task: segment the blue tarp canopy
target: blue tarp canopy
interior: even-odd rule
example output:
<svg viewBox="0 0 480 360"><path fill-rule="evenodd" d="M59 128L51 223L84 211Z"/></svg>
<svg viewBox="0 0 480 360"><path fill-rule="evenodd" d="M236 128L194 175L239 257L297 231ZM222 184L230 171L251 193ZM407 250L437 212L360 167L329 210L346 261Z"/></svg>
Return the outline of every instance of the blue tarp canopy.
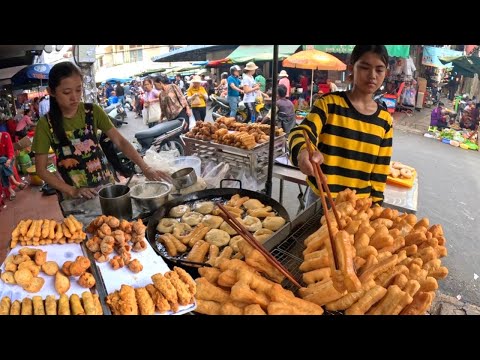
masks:
<svg viewBox="0 0 480 360"><path fill-rule="evenodd" d="M11 79L12 84L14 87L18 87L35 84L46 83L46 80L48 80L48 75L50 71L51 66L47 64L33 64L22 69L15 74Z"/></svg>
<svg viewBox="0 0 480 360"><path fill-rule="evenodd" d="M107 82L112 84L116 84L117 82L124 83L128 83L132 81L134 79L130 78L110 78L100 84L104 85Z"/></svg>

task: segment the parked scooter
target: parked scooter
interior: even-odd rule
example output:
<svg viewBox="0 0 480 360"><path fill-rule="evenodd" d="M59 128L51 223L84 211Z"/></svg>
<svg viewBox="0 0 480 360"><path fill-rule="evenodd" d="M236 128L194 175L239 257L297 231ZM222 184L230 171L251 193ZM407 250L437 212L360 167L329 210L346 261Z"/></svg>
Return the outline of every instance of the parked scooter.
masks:
<svg viewBox="0 0 480 360"><path fill-rule="evenodd" d="M127 115L124 108L121 103L116 103L104 108L104 110L114 125L115 127L120 128L123 124L127 124L129 123L124 120L128 116Z"/></svg>
<svg viewBox="0 0 480 360"><path fill-rule="evenodd" d="M218 96L213 93L210 97L212 102L211 106L212 110L212 114L215 114L215 118L222 116L229 116L230 112L230 107L226 99ZM236 121L239 122L245 123L248 117L248 111L243 101L240 101L238 105L236 117ZM267 114L269 110L263 102L256 102L255 107L258 117L262 118Z"/></svg>
<svg viewBox="0 0 480 360"><path fill-rule="evenodd" d="M125 97L124 104L124 108L129 110L130 111L134 111L133 100L131 96L130 95L126 95Z"/></svg>
<svg viewBox="0 0 480 360"><path fill-rule="evenodd" d="M153 146L156 152L172 150L177 149L182 157L185 152L184 147L185 145L183 141L179 136L189 131L189 124L188 119L178 118L177 119L161 123L148 129L137 132L134 136L140 146L137 150L139 151L141 155L144 155L146 151Z"/></svg>
<svg viewBox="0 0 480 360"><path fill-rule="evenodd" d="M230 107L226 98L218 96L218 95L213 94L209 96L211 101L210 107L212 110L212 112L218 114L222 116L229 116L230 111Z"/></svg>

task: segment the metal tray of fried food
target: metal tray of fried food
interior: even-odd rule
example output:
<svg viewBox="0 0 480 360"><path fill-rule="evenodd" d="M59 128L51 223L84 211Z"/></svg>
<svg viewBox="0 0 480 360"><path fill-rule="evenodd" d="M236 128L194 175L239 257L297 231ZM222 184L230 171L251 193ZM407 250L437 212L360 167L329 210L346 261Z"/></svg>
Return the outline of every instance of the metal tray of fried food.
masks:
<svg viewBox="0 0 480 360"><path fill-rule="evenodd" d="M274 257L289 271L300 284L303 284L302 273L299 268L303 261L303 251L305 248L304 242L306 238L319 229L320 224L320 220L323 214L321 210L317 210L312 216L312 210L315 209L315 203L294 220L297 225L293 230L290 236L286 239L271 252ZM285 289L290 290L295 293L299 288L287 280L283 280L282 285ZM335 311L329 311L324 309L326 315L343 315L343 312Z"/></svg>

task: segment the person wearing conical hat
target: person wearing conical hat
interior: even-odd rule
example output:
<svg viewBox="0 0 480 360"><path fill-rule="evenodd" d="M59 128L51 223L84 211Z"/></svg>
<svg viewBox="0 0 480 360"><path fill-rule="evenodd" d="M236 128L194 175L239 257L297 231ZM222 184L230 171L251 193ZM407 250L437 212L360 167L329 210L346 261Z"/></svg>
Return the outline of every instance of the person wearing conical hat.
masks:
<svg viewBox="0 0 480 360"><path fill-rule="evenodd" d="M284 70L283 70L278 74L279 80L279 85L283 85L287 88L287 92L286 97L289 98L290 96L290 91L291 85L290 87L290 82L288 73Z"/></svg>

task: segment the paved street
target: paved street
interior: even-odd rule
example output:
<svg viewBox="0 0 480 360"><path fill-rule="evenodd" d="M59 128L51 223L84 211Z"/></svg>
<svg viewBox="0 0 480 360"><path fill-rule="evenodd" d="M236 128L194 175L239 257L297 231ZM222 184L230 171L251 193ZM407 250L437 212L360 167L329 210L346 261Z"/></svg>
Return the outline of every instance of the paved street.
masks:
<svg viewBox="0 0 480 360"><path fill-rule="evenodd" d="M442 292L455 297L459 294L463 300L480 306L480 300L478 280L474 280L474 274L480 275L480 243L477 238L480 233L480 210L479 206L480 182L480 168L478 164L480 160L480 154L475 151L465 151L416 134L396 129L394 137L394 150L393 159L415 167L419 175L419 206L417 214L419 218L428 216L431 224L436 223L442 224L447 238L448 256L443 260L450 272L448 278L439 282ZM298 206L298 186L294 184L285 182L284 204L291 217L295 216ZM134 119L134 113L129 112L129 124L124 126L119 130L131 140L135 132L144 127L141 119ZM274 178L273 197L278 199L279 181ZM429 109L417 115L423 117L428 116ZM412 117L411 122L416 120Z"/></svg>

